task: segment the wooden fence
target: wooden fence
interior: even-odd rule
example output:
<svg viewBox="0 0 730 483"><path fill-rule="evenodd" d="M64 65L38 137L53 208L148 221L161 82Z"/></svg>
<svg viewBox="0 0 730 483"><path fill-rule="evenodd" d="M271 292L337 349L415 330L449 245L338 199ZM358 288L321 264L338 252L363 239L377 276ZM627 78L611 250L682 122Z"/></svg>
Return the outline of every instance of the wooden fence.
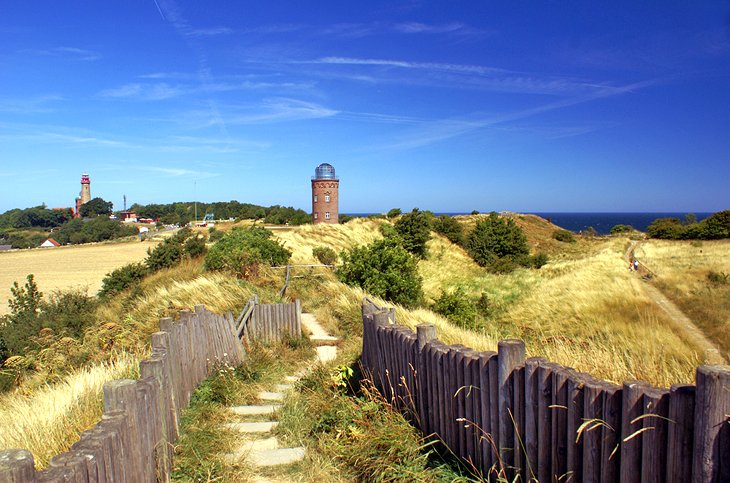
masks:
<svg viewBox="0 0 730 483"><path fill-rule="evenodd" d="M197 305L194 312L182 311L178 322L166 317L160 320L160 331L152 335L152 356L140 363L140 380L116 380L104 384L104 410L102 420L92 429L85 431L69 451L52 458L48 469L39 472L35 470L32 454L26 450L12 450L0 451L0 482L142 482L169 481L172 464L173 444L178 435L181 410L188 405L192 392L215 369L223 364L238 365L244 361L245 351L235 332L232 317L223 317L207 311L203 305Z"/></svg>
<svg viewBox="0 0 730 483"><path fill-rule="evenodd" d="M301 302L297 299L293 303L277 304L259 304L257 298L252 298L247 304L239 317L234 323L237 335L247 348L250 341L254 339L265 343L278 342L287 335L296 338L301 337Z"/></svg>
<svg viewBox="0 0 730 483"><path fill-rule="evenodd" d="M518 340L499 341L497 352L477 352L461 345L446 345L437 340L434 325L417 326L417 333L395 324L395 310L384 310L366 299L363 305L363 341L362 364L384 396L403 412L424 434L436 436L457 456L482 473L486 479L506 478L510 481L657 482L730 482L730 368L726 366L701 366L696 369L696 385L675 385L668 389L656 388L638 380L615 385L540 358L525 358L525 344Z"/></svg>

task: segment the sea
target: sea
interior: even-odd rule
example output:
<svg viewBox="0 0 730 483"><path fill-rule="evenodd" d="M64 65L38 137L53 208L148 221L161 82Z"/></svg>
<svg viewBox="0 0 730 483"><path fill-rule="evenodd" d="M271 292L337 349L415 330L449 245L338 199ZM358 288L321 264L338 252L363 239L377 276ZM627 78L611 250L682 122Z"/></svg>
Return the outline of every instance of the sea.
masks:
<svg viewBox="0 0 730 483"><path fill-rule="evenodd" d="M533 214L546 219L560 227L577 233L592 226L600 235L608 235L612 227L619 224L629 225L640 231L645 231L652 222L658 218L678 218L683 221L688 212L580 212L525 212L525 214ZM698 222L713 214L708 212L694 212ZM444 214L452 216L457 215L466 215L470 213L434 213L438 215ZM368 216L368 213L358 213L351 216Z"/></svg>

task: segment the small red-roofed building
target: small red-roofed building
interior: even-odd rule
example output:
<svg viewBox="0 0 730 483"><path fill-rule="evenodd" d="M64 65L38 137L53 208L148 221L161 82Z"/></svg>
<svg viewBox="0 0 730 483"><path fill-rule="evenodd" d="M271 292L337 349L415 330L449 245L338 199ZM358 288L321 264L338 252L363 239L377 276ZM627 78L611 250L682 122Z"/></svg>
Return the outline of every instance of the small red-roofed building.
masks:
<svg viewBox="0 0 730 483"><path fill-rule="evenodd" d="M53 238L49 238L39 246L42 248L47 248L58 247L62 245L54 239Z"/></svg>

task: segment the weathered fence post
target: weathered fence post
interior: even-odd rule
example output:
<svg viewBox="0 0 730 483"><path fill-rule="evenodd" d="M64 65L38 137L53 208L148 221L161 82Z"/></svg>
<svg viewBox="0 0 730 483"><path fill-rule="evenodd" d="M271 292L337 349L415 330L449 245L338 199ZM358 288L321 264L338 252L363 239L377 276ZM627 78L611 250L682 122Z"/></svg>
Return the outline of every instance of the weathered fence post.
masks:
<svg viewBox="0 0 730 483"><path fill-rule="evenodd" d="M498 342L498 412L499 416L498 429L499 438L498 443L499 452L506 470L508 479L512 479L512 473L511 468L514 464L514 456L516 449L515 428L513 418L514 411L513 402L512 373L516 366L525 361L525 345L523 341L514 339L509 339Z"/></svg>
<svg viewBox="0 0 730 483"><path fill-rule="evenodd" d="M673 385L670 389L668 424L667 465L666 478L668 482L678 482L690 481L692 476L692 458L694 427L695 385Z"/></svg>
<svg viewBox="0 0 730 483"><path fill-rule="evenodd" d="M620 479L622 483L640 482L642 471L641 465L642 445L642 438L639 432L643 427L642 419L636 419L643 414L643 399L645 391L650 387L647 383L640 381L626 381L623 386L622 408L620 452L621 456L620 465Z"/></svg>
<svg viewBox="0 0 730 483"><path fill-rule="evenodd" d="M730 367L718 365L704 365L697 368L696 373L696 390L693 465L693 481L702 482L730 481L730 424L728 420L730 415Z"/></svg>
<svg viewBox="0 0 730 483"><path fill-rule="evenodd" d="M417 383L417 400L416 404L420 428L424 433L428 434L428 408L427 393L429 386L428 378L433 377L427 369L427 353L425 349L427 343L436 338L436 327L432 324L424 324L417 326L416 343L416 357L417 365L416 369Z"/></svg>
<svg viewBox="0 0 730 483"><path fill-rule="evenodd" d="M538 378L538 369L541 364L547 363L547 360L543 358L532 357L525 360L525 418L524 443L526 452L525 459L525 469L524 481L535 481L537 477L538 449L539 413L539 408L540 388Z"/></svg>
<svg viewBox="0 0 730 483"><path fill-rule="evenodd" d="M22 449L9 449L0 451L0 482L16 483L35 482L35 473L33 456L29 451Z"/></svg>

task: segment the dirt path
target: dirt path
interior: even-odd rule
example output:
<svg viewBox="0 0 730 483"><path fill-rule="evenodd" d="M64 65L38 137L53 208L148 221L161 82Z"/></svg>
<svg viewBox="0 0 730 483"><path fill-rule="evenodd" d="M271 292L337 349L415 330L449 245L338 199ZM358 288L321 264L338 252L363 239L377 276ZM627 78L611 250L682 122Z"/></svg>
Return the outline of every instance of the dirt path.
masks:
<svg viewBox="0 0 730 483"><path fill-rule="evenodd" d="M642 285L647 296L657 305L665 311L678 329L684 332L690 341L703 350L704 354L705 363L712 364L727 364L720 351L711 340L707 338L701 330L671 301L657 288L647 281ZM628 264L636 247L637 247L639 242L633 240L625 254L626 265Z"/></svg>

